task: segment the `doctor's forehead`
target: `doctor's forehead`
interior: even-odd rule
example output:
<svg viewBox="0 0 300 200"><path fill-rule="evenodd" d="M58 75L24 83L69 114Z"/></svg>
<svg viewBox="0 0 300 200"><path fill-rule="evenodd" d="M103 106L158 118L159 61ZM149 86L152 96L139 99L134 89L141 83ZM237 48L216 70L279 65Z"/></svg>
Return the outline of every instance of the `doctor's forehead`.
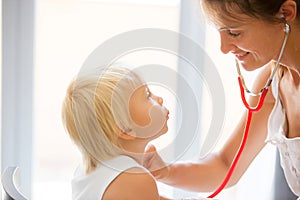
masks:
<svg viewBox="0 0 300 200"><path fill-rule="evenodd" d="M254 21L254 19L250 17L243 15L241 19L239 19L231 17L217 17L219 16L214 17L213 22L212 20L212 25L218 30L237 29L249 24ZM238 17L237 15L236 17Z"/></svg>
<svg viewBox="0 0 300 200"><path fill-rule="evenodd" d="M204 8L204 12L205 12L209 22L213 24L214 26L218 28L223 27L236 27L241 25L246 24L250 21L255 20L255 18L244 13L235 5L229 5L229 6L225 3L216 3L217 6L212 7L213 4Z"/></svg>

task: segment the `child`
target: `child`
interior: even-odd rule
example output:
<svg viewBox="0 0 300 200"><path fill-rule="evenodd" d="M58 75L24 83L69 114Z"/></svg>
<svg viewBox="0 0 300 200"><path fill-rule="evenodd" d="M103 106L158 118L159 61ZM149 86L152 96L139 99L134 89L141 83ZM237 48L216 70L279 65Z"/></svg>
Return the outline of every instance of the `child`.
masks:
<svg viewBox="0 0 300 200"><path fill-rule="evenodd" d="M121 199L141 199L145 200L166 199L159 196L156 183L154 178L146 169L141 166L143 152L146 145L152 140L160 136L168 131L167 121L169 112L163 105L163 99L151 93L144 81L135 73L126 68L120 67L110 67L103 69L92 69L88 72L79 74L77 78L71 82L67 90L62 109L62 118L66 129L72 140L77 146L82 153L83 161L83 165L77 168L72 183L72 199L80 200Z"/></svg>

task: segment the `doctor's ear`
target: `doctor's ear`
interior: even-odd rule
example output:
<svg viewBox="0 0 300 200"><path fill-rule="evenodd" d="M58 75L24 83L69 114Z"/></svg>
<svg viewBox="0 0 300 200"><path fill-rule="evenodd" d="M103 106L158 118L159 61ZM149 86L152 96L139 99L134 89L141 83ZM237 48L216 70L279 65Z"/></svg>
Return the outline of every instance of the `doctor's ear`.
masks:
<svg viewBox="0 0 300 200"><path fill-rule="evenodd" d="M296 19L297 13L297 3L293 0L286 0L281 6L279 10L279 12L280 18L284 18L287 22L290 22Z"/></svg>

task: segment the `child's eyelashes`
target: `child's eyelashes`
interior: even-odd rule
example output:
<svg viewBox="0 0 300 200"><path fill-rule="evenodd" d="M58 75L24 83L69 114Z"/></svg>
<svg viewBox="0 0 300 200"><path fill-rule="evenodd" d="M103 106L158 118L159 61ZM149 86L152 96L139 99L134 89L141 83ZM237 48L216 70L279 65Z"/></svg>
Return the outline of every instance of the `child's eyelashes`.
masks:
<svg viewBox="0 0 300 200"><path fill-rule="evenodd" d="M147 98L151 98L152 97L152 93L148 90L146 92L146 96Z"/></svg>

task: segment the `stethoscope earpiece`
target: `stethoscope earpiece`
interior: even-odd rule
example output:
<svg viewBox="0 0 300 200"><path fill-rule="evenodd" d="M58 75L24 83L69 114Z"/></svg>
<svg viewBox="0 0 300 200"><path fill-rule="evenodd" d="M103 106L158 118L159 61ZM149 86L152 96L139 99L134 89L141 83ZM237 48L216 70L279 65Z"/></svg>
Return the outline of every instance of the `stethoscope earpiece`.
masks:
<svg viewBox="0 0 300 200"><path fill-rule="evenodd" d="M285 23L284 33L285 32L287 34L289 34L290 30L290 28L289 24Z"/></svg>

